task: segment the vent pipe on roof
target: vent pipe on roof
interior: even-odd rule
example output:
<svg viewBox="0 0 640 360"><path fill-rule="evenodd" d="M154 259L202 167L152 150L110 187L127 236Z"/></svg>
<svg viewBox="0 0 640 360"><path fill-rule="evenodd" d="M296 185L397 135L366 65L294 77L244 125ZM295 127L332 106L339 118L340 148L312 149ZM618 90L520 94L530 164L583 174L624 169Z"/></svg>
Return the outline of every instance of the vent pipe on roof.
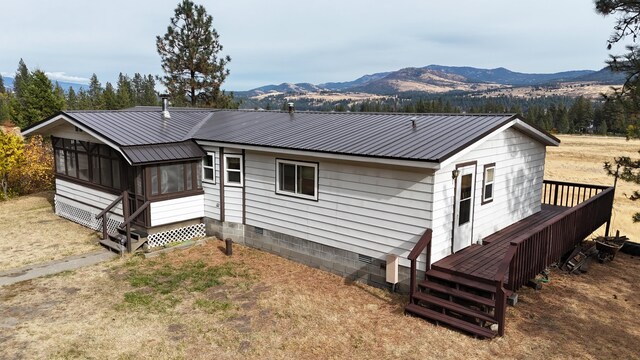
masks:
<svg viewBox="0 0 640 360"><path fill-rule="evenodd" d="M293 102L289 102L288 105L288 111L289 113L293 113L294 111L294 104Z"/></svg>
<svg viewBox="0 0 640 360"><path fill-rule="evenodd" d="M166 95L161 95L160 97L162 101L162 116L164 120L170 119L170 114L168 108L169 103L168 102L168 95L164 94Z"/></svg>
<svg viewBox="0 0 640 360"><path fill-rule="evenodd" d="M411 120L412 129L414 129L414 131L417 127L416 121L417 117L412 117Z"/></svg>

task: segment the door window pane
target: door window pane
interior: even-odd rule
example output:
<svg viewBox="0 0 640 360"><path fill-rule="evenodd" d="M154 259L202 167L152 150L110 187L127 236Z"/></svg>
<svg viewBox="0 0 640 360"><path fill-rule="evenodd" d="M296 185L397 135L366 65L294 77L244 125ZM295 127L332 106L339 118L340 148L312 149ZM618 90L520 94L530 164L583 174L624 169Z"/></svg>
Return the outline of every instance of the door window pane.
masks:
<svg viewBox="0 0 640 360"><path fill-rule="evenodd" d="M459 210L460 212L458 225L462 225L470 221L471 204L472 182L473 174L467 174L462 176L461 181L461 188L459 206Z"/></svg>

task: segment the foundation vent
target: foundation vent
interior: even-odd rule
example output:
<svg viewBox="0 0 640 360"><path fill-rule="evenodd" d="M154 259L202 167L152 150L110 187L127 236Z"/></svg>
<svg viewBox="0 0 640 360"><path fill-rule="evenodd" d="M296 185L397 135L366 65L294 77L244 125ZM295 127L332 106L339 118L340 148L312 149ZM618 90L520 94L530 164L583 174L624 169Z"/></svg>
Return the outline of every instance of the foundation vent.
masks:
<svg viewBox="0 0 640 360"><path fill-rule="evenodd" d="M358 254L358 259L359 261L364 263L371 264L373 262L373 258L372 257L360 254Z"/></svg>

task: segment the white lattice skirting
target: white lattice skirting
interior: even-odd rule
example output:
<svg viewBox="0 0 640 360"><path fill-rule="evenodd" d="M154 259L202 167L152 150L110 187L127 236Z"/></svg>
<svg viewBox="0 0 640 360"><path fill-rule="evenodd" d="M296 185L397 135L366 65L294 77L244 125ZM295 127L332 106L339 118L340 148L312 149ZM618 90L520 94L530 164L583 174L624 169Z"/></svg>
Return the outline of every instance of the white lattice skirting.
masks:
<svg viewBox="0 0 640 360"><path fill-rule="evenodd" d="M181 242L189 240L206 236L204 223L200 223L184 227L173 229L168 231L151 234L148 235L148 244L150 248L161 246L174 242Z"/></svg>
<svg viewBox="0 0 640 360"><path fill-rule="evenodd" d="M102 231L102 218L96 220L95 217L99 212L88 207L84 208L85 209L79 207L84 205L72 205L55 198L55 210L56 214L62 217L94 230L98 231ZM117 234L117 228L122 222L108 216L107 223L108 234Z"/></svg>

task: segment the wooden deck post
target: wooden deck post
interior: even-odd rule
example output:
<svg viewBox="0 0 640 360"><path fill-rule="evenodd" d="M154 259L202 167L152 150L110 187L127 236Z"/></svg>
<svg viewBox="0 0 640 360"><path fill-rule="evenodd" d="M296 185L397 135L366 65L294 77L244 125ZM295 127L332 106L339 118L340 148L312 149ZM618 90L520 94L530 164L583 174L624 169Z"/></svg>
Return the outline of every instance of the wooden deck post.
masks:
<svg viewBox="0 0 640 360"><path fill-rule="evenodd" d="M125 221L127 221L126 226L126 244L127 252L130 253L132 252L131 235L131 227L129 219L130 214L130 209L129 196L128 191L124 191L123 194L123 213Z"/></svg>

